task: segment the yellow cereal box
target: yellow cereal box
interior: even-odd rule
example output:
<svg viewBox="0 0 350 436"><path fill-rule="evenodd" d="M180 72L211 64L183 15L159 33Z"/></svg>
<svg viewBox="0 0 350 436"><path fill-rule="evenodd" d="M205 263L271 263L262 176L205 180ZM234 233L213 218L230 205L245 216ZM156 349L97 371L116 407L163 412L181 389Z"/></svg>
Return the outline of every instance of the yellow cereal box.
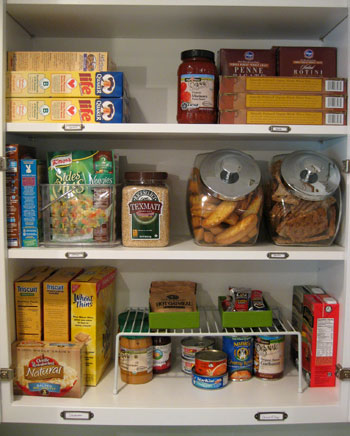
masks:
<svg viewBox="0 0 350 436"><path fill-rule="evenodd" d="M7 122L18 122L25 123L29 122L52 123L71 123L75 124L90 123L119 123L128 121L128 110L125 98L31 98L6 98L6 116Z"/></svg>
<svg viewBox="0 0 350 436"><path fill-rule="evenodd" d="M114 333L114 300L116 269L112 267L105 266L89 268L71 282L71 337L72 341L87 344L86 373L86 384L92 386L96 386L111 358Z"/></svg>
<svg viewBox="0 0 350 436"><path fill-rule="evenodd" d="M53 268L45 266L33 268L16 280L14 285L15 291L16 324L17 340L42 340L42 290L43 282L56 270Z"/></svg>
<svg viewBox="0 0 350 436"><path fill-rule="evenodd" d="M46 280L43 285L43 303L44 341L53 341L66 342L70 340L70 282L84 270L81 268L68 267L60 269Z"/></svg>
<svg viewBox="0 0 350 436"><path fill-rule="evenodd" d="M8 71L62 71L66 70L79 71L106 71L108 68L108 52L63 52L41 51L9 51L7 57L7 67Z"/></svg>
<svg viewBox="0 0 350 436"><path fill-rule="evenodd" d="M65 397L80 398L83 394L85 390L85 357L86 349L85 344L68 342L53 343L42 341L22 341L13 343L12 350L14 360L16 363L16 374L14 384L15 393L34 396Z"/></svg>

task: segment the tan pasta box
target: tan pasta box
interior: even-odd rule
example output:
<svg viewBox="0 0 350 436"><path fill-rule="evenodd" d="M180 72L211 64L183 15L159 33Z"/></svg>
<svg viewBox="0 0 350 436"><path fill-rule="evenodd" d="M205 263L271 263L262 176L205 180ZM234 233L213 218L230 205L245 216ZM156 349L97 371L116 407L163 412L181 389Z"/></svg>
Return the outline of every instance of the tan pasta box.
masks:
<svg viewBox="0 0 350 436"><path fill-rule="evenodd" d="M77 342L87 344L86 371L86 384L90 386L96 386L109 362L111 360L113 344L114 330L114 298L115 288L116 268L105 266L99 266L86 269L83 273L73 280L71 284L71 340Z"/></svg>
<svg viewBox="0 0 350 436"><path fill-rule="evenodd" d="M45 341L61 341L65 342L70 340L70 285L72 280L81 273L83 272L83 268L68 267L60 269L46 280L43 285L43 308L44 330L44 335L43 337Z"/></svg>
<svg viewBox="0 0 350 436"><path fill-rule="evenodd" d="M20 341L14 343L12 352L16 364L15 389L15 393L33 396L64 397L80 398L85 390L85 344L68 342Z"/></svg>
<svg viewBox="0 0 350 436"><path fill-rule="evenodd" d="M52 51L9 51L7 54L7 71L62 71L66 70L77 71L106 71L108 68L108 52L68 52Z"/></svg>
<svg viewBox="0 0 350 436"><path fill-rule="evenodd" d="M55 269L47 266L33 268L16 280L14 286L15 295L16 325L17 340L36 340L40 341L42 338L42 291L43 283L50 275L54 273Z"/></svg>

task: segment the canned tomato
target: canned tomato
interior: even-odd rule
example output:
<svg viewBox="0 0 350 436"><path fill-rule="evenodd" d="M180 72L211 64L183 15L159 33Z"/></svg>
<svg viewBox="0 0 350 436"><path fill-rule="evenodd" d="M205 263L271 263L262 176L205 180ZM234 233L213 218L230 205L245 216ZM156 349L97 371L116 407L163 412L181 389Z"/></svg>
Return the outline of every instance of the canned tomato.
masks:
<svg viewBox="0 0 350 436"><path fill-rule="evenodd" d="M215 342L213 338L203 337L188 337L181 340L182 352L182 357L189 359L194 359L197 352L208 349L213 349Z"/></svg>
<svg viewBox="0 0 350 436"><path fill-rule="evenodd" d="M197 374L207 376L216 376L224 374L227 372L227 356L225 352L217 350L202 350L204 351L197 352L195 356L195 370Z"/></svg>
<svg viewBox="0 0 350 436"><path fill-rule="evenodd" d="M217 389L219 389L227 385L228 381L228 376L227 371L225 374L214 376L208 376L197 374L195 370L195 366L192 369L192 384L197 387L199 388L212 390Z"/></svg>
<svg viewBox="0 0 350 436"><path fill-rule="evenodd" d="M250 379L252 377L253 367L253 351L254 341L253 337L247 336L223 336L223 350L227 355L228 374L230 379L234 381L242 381Z"/></svg>
<svg viewBox="0 0 350 436"><path fill-rule="evenodd" d="M274 336L258 336L255 338L254 351L254 372L255 376L264 379L278 379L283 376L284 366L284 350L285 336L279 335Z"/></svg>
<svg viewBox="0 0 350 436"><path fill-rule="evenodd" d="M182 371L189 375L193 374L192 373L192 368L193 368L195 364L195 360L193 359L187 359L182 357Z"/></svg>

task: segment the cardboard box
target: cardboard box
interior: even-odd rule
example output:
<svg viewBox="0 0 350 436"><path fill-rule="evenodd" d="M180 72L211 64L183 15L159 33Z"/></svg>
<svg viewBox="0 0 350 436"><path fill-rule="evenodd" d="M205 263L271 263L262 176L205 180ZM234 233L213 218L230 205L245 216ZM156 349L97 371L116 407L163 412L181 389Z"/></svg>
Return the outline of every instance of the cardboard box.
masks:
<svg viewBox="0 0 350 436"><path fill-rule="evenodd" d="M347 110L347 98L344 96L317 94L293 94L269 93L269 94L248 92L247 93L219 94L218 101L219 110L259 108L286 108L309 109L328 109Z"/></svg>
<svg viewBox="0 0 350 436"><path fill-rule="evenodd" d="M108 63L108 52L76 52L34 51L9 51L7 55L7 70L10 71L90 71L106 71L114 68L109 68Z"/></svg>
<svg viewBox="0 0 350 436"><path fill-rule="evenodd" d="M96 98L65 98L44 98L40 99L28 98L6 98L6 118L8 122L13 122L68 123L78 124L89 123L117 123L128 122L129 116L127 102L124 98L98 99Z"/></svg>
<svg viewBox="0 0 350 436"><path fill-rule="evenodd" d="M25 274L17 279L14 284L16 316L16 326L17 340L35 340L40 341L42 338L42 289L43 283L50 275L54 273L55 269L47 266L33 268Z"/></svg>
<svg viewBox="0 0 350 436"><path fill-rule="evenodd" d="M35 149L33 148L16 144L6 145L7 170L6 173L6 194L7 216L7 240L9 248L17 248L21 247L21 223L20 190L20 160L24 158L35 158Z"/></svg>
<svg viewBox="0 0 350 436"><path fill-rule="evenodd" d="M252 50L250 49L246 50L242 49L220 49L219 53L220 61L219 59L220 70L220 74L234 76L276 76L276 48L270 49L262 49Z"/></svg>
<svg viewBox="0 0 350 436"><path fill-rule="evenodd" d="M286 109L254 108L249 109L231 110L223 110L219 111L219 124L253 124L284 125L331 125L333 126L346 125L347 121L347 111L325 110Z"/></svg>
<svg viewBox="0 0 350 436"><path fill-rule="evenodd" d="M52 343L46 342L22 341L13 343L13 354L16 365L16 374L14 382L15 393L33 396L61 397L80 398L83 394L85 390L85 357L86 349L84 344L80 344L68 342Z"/></svg>
<svg viewBox="0 0 350 436"><path fill-rule="evenodd" d="M278 76L305 76L328 77L337 77L337 49L333 47L277 47L278 69Z"/></svg>
<svg viewBox="0 0 350 436"><path fill-rule="evenodd" d="M73 267L68 267L60 269L46 280L43 285L43 320L44 330L43 339L46 341L52 341L65 342L70 341L70 306L71 302L70 291L71 281L78 275L83 272L83 268Z"/></svg>
<svg viewBox="0 0 350 436"><path fill-rule="evenodd" d="M108 98L115 97L123 97L124 77L122 72L78 72L74 71L52 72L20 71L15 72L7 72L6 77L6 96L9 97L69 97L104 97Z"/></svg>
<svg viewBox="0 0 350 436"><path fill-rule="evenodd" d="M228 93L234 93L251 91L264 92L300 93L312 93L324 94L347 95L347 80L343 78L321 78L285 77L243 77L221 76L220 78L219 93L223 94Z"/></svg>
<svg viewBox="0 0 350 436"><path fill-rule="evenodd" d="M88 268L71 282L71 337L72 341L83 343L87 344L86 373L86 384L90 386L96 386L109 362L112 356L114 333L114 301L116 270L115 268L106 266Z"/></svg>
<svg viewBox="0 0 350 436"><path fill-rule="evenodd" d="M21 175L21 229L22 247L38 247L42 239L42 234L43 230L42 225L41 200L40 184L45 182L46 170L45 164L35 159L23 159L20 161Z"/></svg>
<svg viewBox="0 0 350 436"><path fill-rule="evenodd" d="M304 295L304 302L303 320L302 331L302 365L305 376L311 387L330 387L335 386L335 377L336 366L338 334L339 312L339 303L333 298L326 294L324 295Z"/></svg>

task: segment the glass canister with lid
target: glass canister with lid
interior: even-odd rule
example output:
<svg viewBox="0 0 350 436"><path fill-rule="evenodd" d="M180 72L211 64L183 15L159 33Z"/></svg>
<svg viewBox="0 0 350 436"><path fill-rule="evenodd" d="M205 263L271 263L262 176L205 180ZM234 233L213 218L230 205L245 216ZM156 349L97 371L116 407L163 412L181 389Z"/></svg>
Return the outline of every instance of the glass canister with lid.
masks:
<svg viewBox="0 0 350 436"><path fill-rule="evenodd" d="M332 244L337 234L341 217L341 213L340 172L335 162L324 155L313 151L297 151L289 154L278 155L273 158L270 169L271 177L266 198L266 208L271 236L275 245L316 246L327 246Z"/></svg>
<svg viewBox="0 0 350 436"><path fill-rule="evenodd" d="M198 155L195 160L194 167L188 183L187 194L187 204L189 223L192 234L196 243L200 245L221 246L238 246L253 245L258 238L263 202L263 193L261 185L261 175L259 167L256 162L251 156L236 150L226 149Z"/></svg>

